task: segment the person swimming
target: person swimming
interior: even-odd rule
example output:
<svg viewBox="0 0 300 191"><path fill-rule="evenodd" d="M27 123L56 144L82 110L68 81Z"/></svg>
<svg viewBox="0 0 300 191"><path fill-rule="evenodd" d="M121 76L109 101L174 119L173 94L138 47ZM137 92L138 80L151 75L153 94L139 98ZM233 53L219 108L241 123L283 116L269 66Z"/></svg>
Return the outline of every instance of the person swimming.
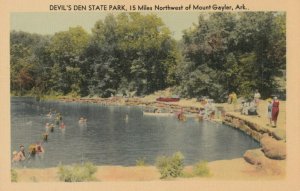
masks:
<svg viewBox="0 0 300 191"><path fill-rule="evenodd" d="M21 160L20 156L19 156L17 151L13 151L12 155L13 155L12 159L12 163L15 163L20 161Z"/></svg>
<svg viewBox="0 0 300 191"><path fill-rule="evenodd" d="M52 117L52 112L50 111L46 116L51 119Z"/></svg>
<svg viewBox="0 0 300 191"><path fill-rule="evenodd" d="M25 150L23 145L20 145L20 150L19 152L15 151L13 151L13 154L12 163L15 163L20 162L26 160L25 154Z"/></svg>
<svg viewBox="0 0 300 191"><path fill-rule="evenodd" d="M49 132L50 126L50 124L48 123L46 123L45 128L46 132Z"/></svg>
<svg viewBox="0 0 300 191"><path fill-rule="evenodd" d="M85 123L85 119L82 117L81 116L78 122L80 124L81 124Z"/></svg>
<svg viewBox="0 0 300 191"><path fill-rule="evenodd" d="M55 128L54 124L50 124L50 132L54 132L54 126Z"/></svg>
<svg viewBox="0 0 300 191"><path fill-rule="evenodd" d="M29 157L35 157L36 153L36 144L31 144L28 149L29 153Z"/></svg>
<svg viewBox="0 0 300 191"><path fill-rule="evenodd" d="M41 154L45 152L43 146L42 148L42 143L41 142L37 142L35 146L36 154Z"/></svg>
<svg viewBox="0 0 300 191"><path fill-rule="evenodd" d="M43 140L46 141L48 140L48 132L45 132L43 135Z"/></svg>
<svg viewBox="0 0 300 191"><path fill-rule="evenodd" d="M55 117L56 115L55 120L55 124L58 125L59 125L60 121L60 115L61 114L57 113L56 113Z"/></svg>
<svg viewBox="0 0 300 191"><path fill-rule="evenodd" d="M60 126L61 129L65 129L65 125L63 121Z"/></svg>

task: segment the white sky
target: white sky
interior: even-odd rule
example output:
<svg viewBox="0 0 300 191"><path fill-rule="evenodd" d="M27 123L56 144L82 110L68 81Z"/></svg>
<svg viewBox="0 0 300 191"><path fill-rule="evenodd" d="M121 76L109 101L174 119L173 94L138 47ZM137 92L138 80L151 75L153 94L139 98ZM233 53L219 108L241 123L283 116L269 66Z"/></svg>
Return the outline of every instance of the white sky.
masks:
<svg viewBox="0 0 300 191"><path fill-rule="evenodd" d="M81 13L20 13L11 13L11 30L22 31L33 33L44 34L53 34L60 31L65 31L72 27L80 25L88 32L90 33L96 21L100 19L103 20L108 13L97 13L93 12ZM195 12L148 12L153 13L158 15L170 29L173 34L175 39L180 40L183 30L189 28L193 23L197 23L198 19L199 13Z"/></svg>

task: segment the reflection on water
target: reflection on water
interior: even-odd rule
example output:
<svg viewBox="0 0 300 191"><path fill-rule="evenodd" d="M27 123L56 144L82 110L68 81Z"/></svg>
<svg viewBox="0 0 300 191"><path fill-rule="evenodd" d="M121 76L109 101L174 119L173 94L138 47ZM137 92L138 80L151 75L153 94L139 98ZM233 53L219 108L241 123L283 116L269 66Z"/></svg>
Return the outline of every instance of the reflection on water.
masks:
<svg viewBox="0 0 300 191"><path fill-rule="evenodd" d="M65 164L77 163L83 161L90 161L98 165L135 165L135 161L140 158L146 158L147 163L154 164L156 157L160 155L169 155L177 151L181 151L185 157L185 164L192 164L200 160L207 160L207 161L240 157L242 156L245 150L259 147L258 143L242 133L229 127L219 124L205 121L200 123L190 119L185 122L180 122L171 117L143 116L142 109L138 107L116 106L101 106L94 104L86 104L51 102L36 102L30 99L20 98L12 98L11 103L11 122L12 144L11 151L18 150L18 146L23 143L27 150L29 145L42 140L42 136L45 131L45 123L55 123L55 116L50 118L46 116L51 108L61 113L65 127L63 129L56 125L53 133L49 133L48 141L43 143L45 151L43 158L37 158L26 161L24 165L28 167L49 167L56 166L60 163ZM81 124L78 120L82 117L87 118L87 123Z"/></svg>

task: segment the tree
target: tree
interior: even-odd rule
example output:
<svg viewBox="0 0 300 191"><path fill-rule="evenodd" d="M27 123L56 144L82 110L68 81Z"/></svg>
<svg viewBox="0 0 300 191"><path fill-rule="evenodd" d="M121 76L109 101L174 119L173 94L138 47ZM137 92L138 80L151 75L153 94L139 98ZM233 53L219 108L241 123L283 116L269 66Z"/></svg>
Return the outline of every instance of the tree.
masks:
<svg viewBox="0 0 300 191"><path fill-rule="evenodd" d="M167 79L172 83L172 73L169 72L169 68L176 64L176 43L171 37L170 32L161 19L154 15L143 15L139 13L123 13L116 16L108 15L104 21L100 20L96 22L88 49L87 59L92 62L91 67L93 71L92 83L90 85L91 94L95 93L101 96L108 96L112 93L120 93L128 91L134 91L139 95L150 93L156 90L165 88L169 85Z"/></svg>
<svg viewBox="0 0 300 191"><path fill-rule="evenodd" d="M53 86L56 87L55 90L64 94L68 94L69 93L75 96L80 95L81 91L81 84L84 79L81 70L86 67L84 65L86 62L82 56L84 52L88 45L89 39L90 38L88 34L82 27L78 26L79 27L70 27L68 31L58 32L51 38L51 42L47 50L51 53L51 57L54 63L56 63L56 67L52 69L51 73L54 74L51 80ZM54 78L58 76L60 78Z"/></svg>
<svg viewBox="0 0 300 191"><path fill-rule="evenodd" d="M191 76L195 74L200 75L209 74L207 70L211 70L216 74L203 77L199 77L197 81L194 77L182 77L179 92L184 95L195 96L208 95L217 100L221 100L224 94L226 94L230 91L234 91L241 95L246 96L252 95L255 89L259 89L263 97L267 97L277 91L277 85L274 78L280 76L285 68L285 28L284 21L285 15L281 13L265 12L247 12L243 13L215 13L199 16L199 23L191 28L185 31L183 37L183 56L186 61L183 68L185 70L178 75L181 76L191 74ZM205 78L210 79L212 87L218 87L220 91L214 91L207 88L197 88L206 86Z"/></svg>
<svg viewBox="0 0 300 191"><path fill-rule="evenodd" d="M10 72L11 80L11 92L17 94L22 95L26 93L30 93L34 89L38 89L36 88L40 86L39 82L42 80L38 80L43 76L39 73L40 63L40 57L38 57L38 52L42 50L40 46L42 43L47 41L48 37L40 35L27 33L20 31L21 32L12 31L10 38L10 48L11 60L10 58L11 68Z"/></svg>

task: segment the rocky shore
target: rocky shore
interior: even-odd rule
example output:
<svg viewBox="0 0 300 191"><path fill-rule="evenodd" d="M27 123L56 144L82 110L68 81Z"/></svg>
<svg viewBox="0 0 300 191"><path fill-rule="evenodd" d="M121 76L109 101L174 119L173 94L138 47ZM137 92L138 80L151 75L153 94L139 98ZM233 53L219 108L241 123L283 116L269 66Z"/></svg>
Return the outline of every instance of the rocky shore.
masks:
<svg viewBox="0 0 300 191"><path fill-rule="evenodd" d="M227 113L223 120L223 124L225 124L244 132L260 143L261 147L260 149L248 150L244 153L243 157L245 161L253 165L257 168L266 171L271 174L278 175L285 174L285 166L282 165L282 163L285 163L286 155L286 148L285 129L279 129L266 126L260 125L238 114Z"/></svg>
<svg viewBox="0 0 300 191"><path fill-rule="evenodd" d="M199 107L195 106L191 106L181 105L175 102L160 102L152 100L141 98L130 98L116 97L113 97L109 98L60 98L59 101L66 102L87 103L91 103L103 105L118 106L142 106L156 108L166 109L175 110L180 110L182 107L186 112L191 113L198 113L199 111Z"/></svg>

